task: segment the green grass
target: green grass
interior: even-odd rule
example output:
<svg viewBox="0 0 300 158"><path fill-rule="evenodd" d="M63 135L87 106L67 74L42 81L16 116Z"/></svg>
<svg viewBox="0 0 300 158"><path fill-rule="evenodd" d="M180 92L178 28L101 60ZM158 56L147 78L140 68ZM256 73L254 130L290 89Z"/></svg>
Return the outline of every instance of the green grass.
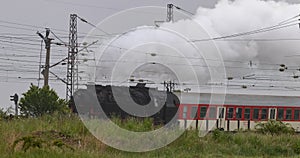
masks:
<svg viewBox="0 0 300 158"><path fill-rule="evenodd" d="M154 151L142 153L135 153L120 151L103 144L91 135L81 122L77 116L63 116L55 115L53 116L46 116L39 118L28 118L8 120L0 120L0 157L40 158L73 157L77 158L112 157L174 157L188 157L192 158L205 157L289 157L300 157L300 136L291 134L272 135L268 134L261 134L253 132L243 132L231 133L215 131L203 137L198 137L198 133L194 130L190 130L186 132L179 138L168 146ZM138 120L132 119L122 122L116 119L115 122L125 128L137 131L148 131L154 128L148 120L144 122ZM22 143L17 144L15 148L13 148L14 141L27 136L33 136L37 141L46 140L41 148L29 148L26 152L22 150ZM70 148L51 145L51 142L58 142L55 140L60 140L76 150L71 150ZM63 137L57 136L55 132L62 133ZM44 131L46 134L41 136ZM51 130L50 134L46 132Z"/></svg>

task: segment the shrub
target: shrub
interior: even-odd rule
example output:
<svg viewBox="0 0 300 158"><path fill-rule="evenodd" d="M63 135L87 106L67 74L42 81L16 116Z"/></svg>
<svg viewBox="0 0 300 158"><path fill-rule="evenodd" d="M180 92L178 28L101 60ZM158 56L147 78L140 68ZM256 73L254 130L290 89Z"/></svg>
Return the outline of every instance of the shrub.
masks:
<svg viewBox="0 0 300 158"><path fill-rule="evenodd" d="M266 134L271 134L272 136L276 134L278 135L281 134L291 134L295 133L295 131L293 127L290 124L281 122L282 121L270 120L269 121L264 123L262 122L258 123L255 127L256 130L261 133Z"/></svg>

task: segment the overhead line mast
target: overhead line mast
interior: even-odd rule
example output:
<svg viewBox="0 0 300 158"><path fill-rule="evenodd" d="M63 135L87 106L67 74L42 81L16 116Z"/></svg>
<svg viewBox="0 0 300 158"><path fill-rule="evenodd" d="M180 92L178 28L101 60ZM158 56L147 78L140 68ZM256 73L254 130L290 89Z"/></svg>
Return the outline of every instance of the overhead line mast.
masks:
<svg viewBox="0 0 300 158"><path fill-rule="evenodd" d="M76 84L76 88L78 88L78 64L76 63L77 61L78 50L77 33L77 15L75 14L71 14L70 17L69 37L69 39L68 56L67 67L67 81L66 96L66 100L71 100L72 97L75 89L75 82Z"/></svg>
<svg viewBox="0 0 300 158"><path fill-rule="evenodd" d="M46 36L44 37L41 33L37 32L38 35L44 40L45 44L46 51L45 68L42 72L42 73L44 77L44 86L48 86L49 78L50 56L50 52L51 42L53 39L48 37L50 33L50 29L48 28L46 28Z"/></svg>

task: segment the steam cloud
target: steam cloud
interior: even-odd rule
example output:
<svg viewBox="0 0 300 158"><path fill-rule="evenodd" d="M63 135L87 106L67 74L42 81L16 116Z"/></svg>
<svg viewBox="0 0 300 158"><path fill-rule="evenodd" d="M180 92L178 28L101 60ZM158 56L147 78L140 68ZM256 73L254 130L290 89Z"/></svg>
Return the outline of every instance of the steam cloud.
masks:
<svg viewBox="0 0 300 158"><path fill-rule="evenodd" d="M204 60L200 58L218 59L217 54L211 45L214 44L219 50L224 62L227 76L240 77L248 74L255 73L271 74L275 75L281 73L274 71L266 72L260 69L278 69L280 64L286 64L291 70L286 75L296 74L299 63L300 55L300 41L293 39L298 39L300 35L300 31L297 25L267 32L227 39L212 41L196 42L194 43L188 42L193 40L224 36L239 33L255 30L279 24L282 21L299 14L300 5L283 2L255 0L237 0L233 1L225 0L221 0L212 8L207 8L199 7L195 15L188 19L177 20L173 23L164 23L160 25L161 30L154 27L141 26L110 43L113 47L102 46L106 49L100 61L101 68L97 72L98 80L110 79L110 74L115 67L115 63L110 63L106 60L119 60L120 68L130 67L130 63L141 63L137 71L133 72L126 69L120 70L114 80L126 80L129 76L124 74L132 74L132 77L150 79L154 82L158 83L164 80L177 80L171 72L176 68L176 72L181 73L181 82L191 83L195 81L189 79L193 77L194 71L201 83L206 83L211 80L210 71L206 67L209 61ZM169 63L169 70L158 65L150 66L144 63L155 63ZM211 60L210 66L223 68L222 63ZM198 51L193 48L192 44L201 47ZM207 31L205 32L199 31L199 25ZM189 65L193 65L194 70L188 71ZM288 24L296 24L296 21ZM184 38L178 37L183 34ZM206 48L205 44L210 45ZM187 55L188 59L183 58ZM218 72L218 68L214 71ZM165 30L172 30L171 32Z"/></svg>

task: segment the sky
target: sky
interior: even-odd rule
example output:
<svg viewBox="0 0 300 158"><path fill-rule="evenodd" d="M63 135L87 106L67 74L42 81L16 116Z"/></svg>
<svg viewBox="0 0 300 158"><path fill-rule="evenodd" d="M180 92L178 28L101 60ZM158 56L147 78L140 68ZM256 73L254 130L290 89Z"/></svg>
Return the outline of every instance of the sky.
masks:
<svg viewBox="0 0 300 158"><path fill-rule="evenodd" d="M65 42L68 42L69 15L75 13L92 23L97 24L102 20L120 11L130 8L148 6L158 6L165 7L167 3L173 3L190 12L195 13L199 7L209 8L213 8L218 0L171 0L167 1L163 0L28 0L24 1L16 0L6 0L1 3L0 10L0 47L1 45L0 54L0 107L7 108L14 104L9 100L9 96L16 93L20 96L27 91L31 83L38 85L39 69L39 57L41 52L40 39L36 34L37 31L44 33L44 28L48 27ZM51 63L54 64L67 55L67 48L59 46L53 46L51 58ZM61 81L57 80L52 76L50 82L50 86L55 89L62 98L65 98L65 86ZM60 65L51 70L61 78L65 78L66 66ZM83 35L94 28L84 23L78 22L78 31ZM41 63L44 63L45 51L46 50L42 49L42 59ZM284 2L297 3L300 1L294 0L287 0ZM39 86L44 83L41 79ZM84 38L79 38L80 43ZM60 42L57 38L54 42Z"/></svg>

